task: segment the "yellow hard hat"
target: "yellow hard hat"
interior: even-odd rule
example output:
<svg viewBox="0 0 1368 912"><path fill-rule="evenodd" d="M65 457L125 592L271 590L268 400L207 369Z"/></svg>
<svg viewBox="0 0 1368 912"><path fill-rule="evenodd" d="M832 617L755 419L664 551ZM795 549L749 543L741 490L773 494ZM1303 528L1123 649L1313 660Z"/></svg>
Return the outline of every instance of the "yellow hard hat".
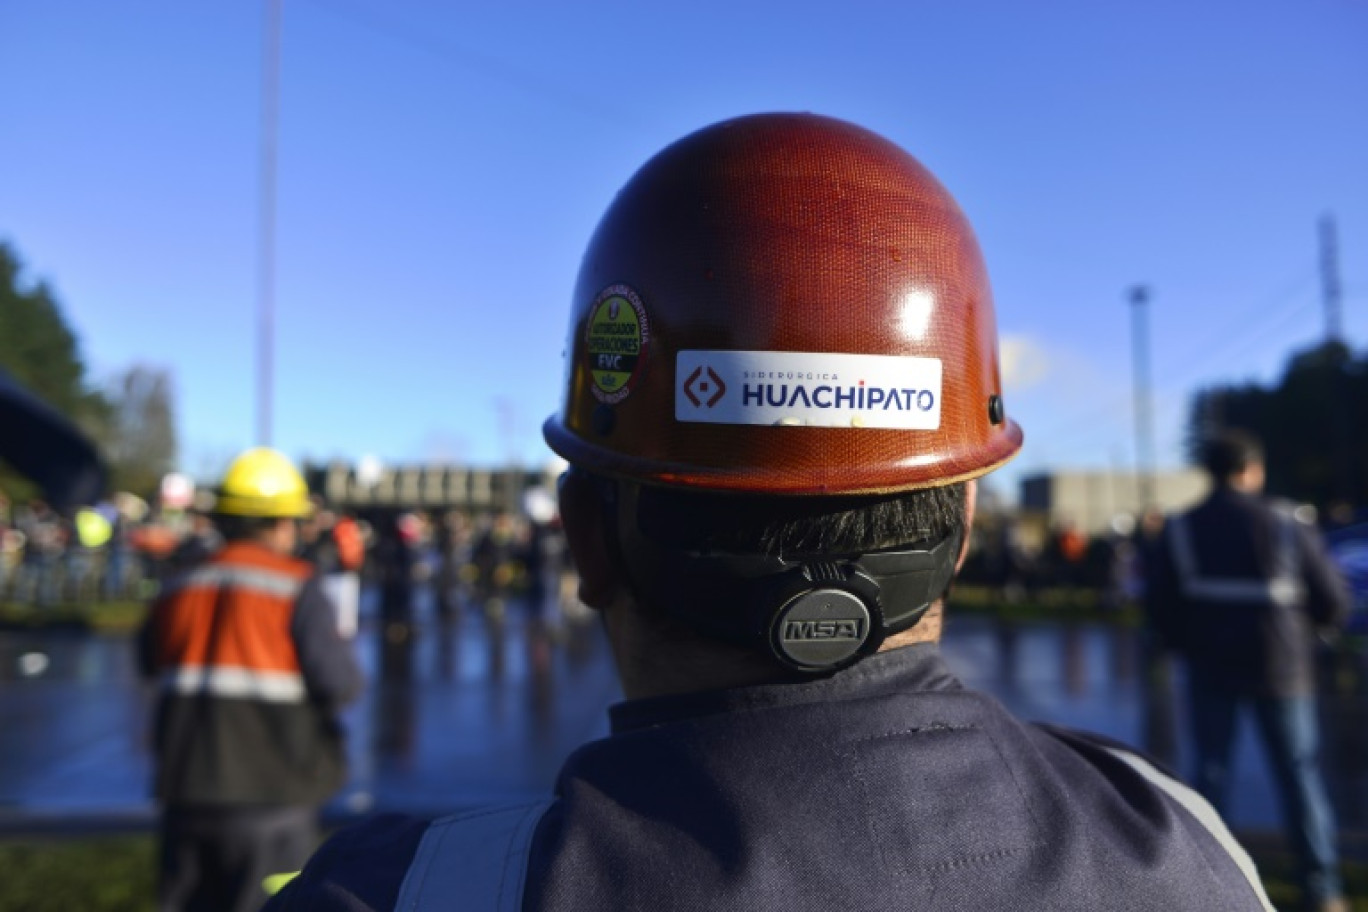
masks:
<svg viewBox="0 0 1368 912"><path fill-rule="evenodd" d="M112 536L112 525L103 515L93 509L83 508L76 513L74 522L78 538L83 547L94 549L102 546L108 542Z"/></svg>
<svg viewBox="0 0 1368 912"><path fill-rule="evenodd" d="M302 476L286 456L275 450L267 448L253 448L238 456L229 467L219 488L215 512L223 515L270 518L305 517L312 511L306 484Z"/></svg>

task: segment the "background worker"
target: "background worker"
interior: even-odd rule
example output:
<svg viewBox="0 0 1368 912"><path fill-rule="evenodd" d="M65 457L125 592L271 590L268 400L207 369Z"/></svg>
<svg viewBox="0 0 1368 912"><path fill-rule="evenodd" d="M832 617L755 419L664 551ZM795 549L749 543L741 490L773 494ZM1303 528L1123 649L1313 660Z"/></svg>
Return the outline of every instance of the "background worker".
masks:
<svg viewBox="0 0 1368 912"><path fill-rule="evenodd" d="M359 623L360 573L365 563L365 545L363 535L357 521L344 513L340 515L322 506L321 498L314 498L314 513L301 524L299 555L313 565L321 580L325 592L337 611L339 632L348 640L356 635Z"/></svg>
<svg viewBox="0 0 1368 912"><path fill-rule="evenodd" d="M1189 715L1195 748L1195 786L1220 811L1227 806L1237 710L1244 704L1252 708L1280 796L1289 841L1297 855L1306 909L1347 910L1341 891L1334 818L1319 766L1315 668L1319 629L1334 629L1344 624L1351 601L1347 588L1314 527L1297 520L1290 506L1261 497L1266 474L1261 446L1253 436L1232 429L1215 435L1202 446L1202 462L1212 480L1212 493L1198 507L1169 519L1153 558L1154 567L1147 601L1154 626L1165 644L1181 653L1188 664Z"/></svg>
<svg viewBox="0 0 1368 912"><path fill-rule="evenodd" d="M338 634L337 617L309 563L293 557L298 541L297 521L310 511L305 481L284 456L269 449L252 449L231 463L218 492L214 518L226 544L210 557L168 583L152 608L139 640L142 672L159 683L155 736L156 770L155 791L161 810L159 907L164 910L245 910L258 908L265 897L260 881L268 874L301 863L315 846L317 809L345 782L345 753L337 710L360 695L364 678L351 648Z"/></svg>
<svg viewBox="0 0 1368 912"><path fill-rule="evenodd" d="M1086 735L1020 724L991 698L962 688L938 653L944 597L964 552L979 477L1013 457L1023 437L1003 409L990 290L973 232L951 197L917 161L884 139L850 124L809 114L742 117L693 133L653 157L617 195L593 237L574 293L563 407L544 425L547 442L570 463L559 502L584 601L601 612L628 701L611 709L612 736L580 748L563 766L553 800L424 822L386 818L333 838L270 907L283 909L653 910L1116 910L1269 908L1251 866L1205 803L1135 755Z"/></svg>

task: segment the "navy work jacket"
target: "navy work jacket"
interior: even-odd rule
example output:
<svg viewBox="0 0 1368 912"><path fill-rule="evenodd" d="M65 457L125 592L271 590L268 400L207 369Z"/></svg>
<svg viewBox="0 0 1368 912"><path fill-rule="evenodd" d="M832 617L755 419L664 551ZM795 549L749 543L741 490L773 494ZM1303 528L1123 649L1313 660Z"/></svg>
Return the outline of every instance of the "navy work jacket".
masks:
<svg viewBox="0 0 1368 912"><path fill-rule="evenodd" d="M524 910L781 910L785 912L915 909L1034 910L1240 910L1269 908L1250 866L1200 798L1175 799L1184 789L1140 759L1096 738L1018 722L990 697L964 689L945 666L936 645L925 644L881 653L822 680L629 702L612 708L613 735L582 747L567 760L554 799L531 837L520 903ZM413 864L429 824L391 815L334 836L268 910L388 910L413 887L410 868L437 870L459 862L468 848ZM475 909L478 889L460 878L413 908Z"/></svg>
<svg viewBox="0 0 1368 912"><path fill-rule="evenodd" d="M1184 655L1206 684L1249 696L1294 697L1314 694L1317 628L1332 629L1343 625L1350 605L1349 591L1315 528L1294 518L1290 509L1263 497L1219 485L1203 503L1169 520L1148 572L1147 609L1164 643Z"/></svg>

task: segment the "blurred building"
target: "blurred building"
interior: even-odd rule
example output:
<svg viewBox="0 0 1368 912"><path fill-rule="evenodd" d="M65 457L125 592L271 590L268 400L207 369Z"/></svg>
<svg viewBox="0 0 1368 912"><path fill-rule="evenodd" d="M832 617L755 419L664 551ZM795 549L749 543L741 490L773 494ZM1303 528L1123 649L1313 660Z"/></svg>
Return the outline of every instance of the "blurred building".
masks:
<svg viewBox="0 0 1368 912"><path fill-rule="evenodd" d="M1110 531L1116 518L1123 515L1132 519L1137 518L1146 506L1155 506L1167 513L1193 505L1207 493L1209 482L1204 472L1195 468L1156 472L1153 479L1153 504L1142 504L1137 476L1133 473L1102 470L1058 471L1027 476L1021 480L1020 507L1023 513L1034 515L1051 527L1071 523L1087 536Z"/></svg>
<svg viewBox="0 0 1368 912"><path fill-rule="evenodd" d="M542 487L554 491L558 469L475 468L446 465L416 465L376 468L368 472L346 463L335 462L323 467L306 467L305 474L311 491L321 495L334 508L353 510L387 508L411 510L452 509L473 513L506 511L517 512L522 508L525 493L530 489Z"/></svg>

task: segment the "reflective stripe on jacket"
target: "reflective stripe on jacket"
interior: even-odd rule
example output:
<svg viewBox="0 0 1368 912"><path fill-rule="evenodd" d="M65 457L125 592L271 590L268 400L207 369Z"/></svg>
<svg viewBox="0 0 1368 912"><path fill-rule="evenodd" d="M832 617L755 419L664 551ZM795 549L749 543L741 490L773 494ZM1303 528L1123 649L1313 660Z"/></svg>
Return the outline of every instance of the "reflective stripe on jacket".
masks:
<svg viewBox="0 0 1368 912"><path fill-rule="evenodd" d="M1185 598L1203 602L1264 604L1280 607L1292 607L1302 598L1302 588L1298 579L1297 543L1292 519L1273 512L1278 522L1275 533L1272 575L1229 577L1208 575L1201 569L1185 515L1180 514L1170 517L1168 540L1180 588Z"/></svg>
<svg viewBox="0 0 1368 912"><path fill-rule="evenodd" d="M312 571L308 563L277 555L248 543L234 543L220 550L212 559L172 582L153 610L156 635L155 654L164 690L176 693L265 699L277 702L303 702L305 695L298 657L290 632L295 600Z"/></svg>

